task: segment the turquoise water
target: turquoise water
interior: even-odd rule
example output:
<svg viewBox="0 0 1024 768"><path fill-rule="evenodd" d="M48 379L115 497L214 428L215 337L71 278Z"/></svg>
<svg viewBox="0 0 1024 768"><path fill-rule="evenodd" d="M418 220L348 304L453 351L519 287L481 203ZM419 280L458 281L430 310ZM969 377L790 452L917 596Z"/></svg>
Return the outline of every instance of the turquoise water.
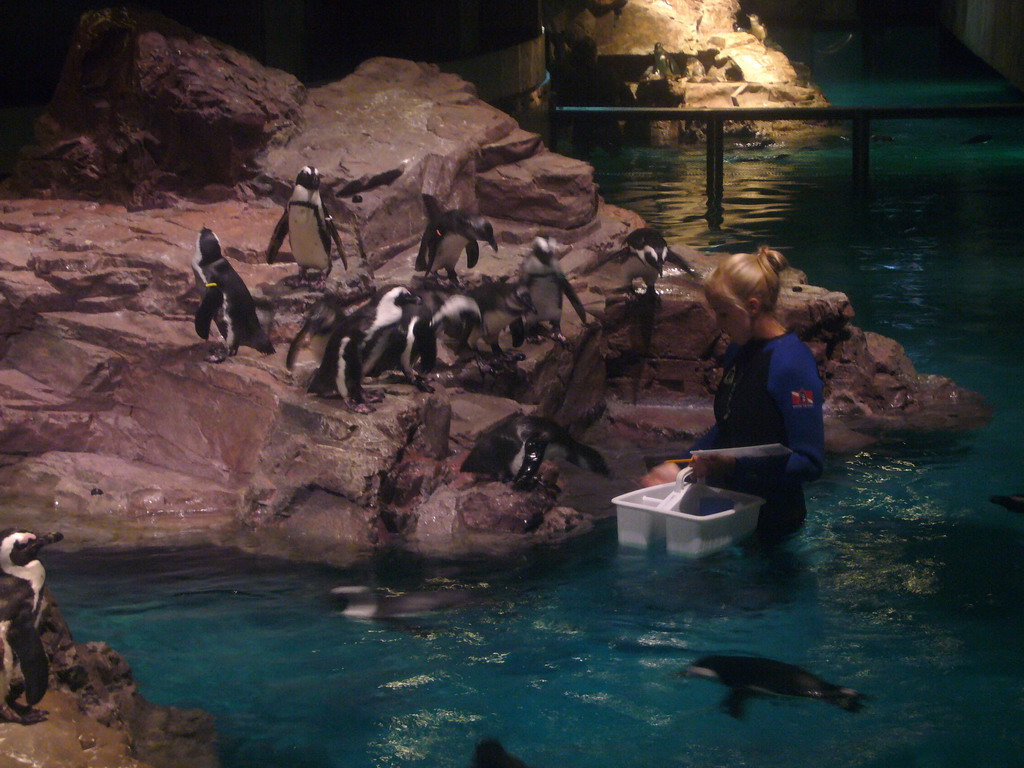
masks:
<svg viewBox="0 0 1024 768"><path fill-rule="evenodd" d="M1018 383L1024 356L1024 215L1024 140L1019 121L875 125L894 140L873 144L871 194L854 197L849 184L849 146L842 138L749 154L727 151L725 216L720 230L710 232L703 217L703 151L631 149L614 159L595 156L603 196L635 210L677 242L730 252L765 242L782 249L812 282L850 294L860 326L898 339L924 373L940 373L983 393L996 410L992 424L974 432L893 437L855 456L832 457L824 478L809 488L810 519L797 539L773 554L737 548L695 562L618 548L612 519L573 544L502 563L433 565L393 556L355 571L292 564L220 549L157 550L126 554L49 552L50 581L78 640L104 639L128 657L144 695L157 703L203 707L216 716L227 768L377 768L385 766L464 767L477 738L492 734L534 768L693 766L1020 766L1024 737L1024 519L987 502L989 494L1024 491L1024 392ZM871 697L856 715L807 700L752 700L742 721L718 710L724 688L677 674L707 652L763 655L798 664ZM477 605L393 626L357 622L338 615L329 588L363 582L395 590L461 587L480 597ZM860 85L865 99L891 98L908 85L869 81ZM971 88L988 100L1003 85L984 78ZM914 93L943 93L943 83L916 79ZM980 133L993 135L986 144L960 143Z"/></svg>

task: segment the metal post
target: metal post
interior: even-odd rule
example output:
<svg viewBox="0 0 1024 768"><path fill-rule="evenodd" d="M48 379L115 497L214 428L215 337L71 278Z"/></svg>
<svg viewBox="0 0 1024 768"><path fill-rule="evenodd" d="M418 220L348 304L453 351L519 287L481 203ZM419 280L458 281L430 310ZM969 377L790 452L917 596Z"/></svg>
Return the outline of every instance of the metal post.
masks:
<svg viewBox="0 0 1024 768"><path fill-rule="evenodd" d="M723 201L724 187L723 174L724 152L724 120L719 116L711 116L706 121L706 139L707 143L706 170L707 219L711 229L718 230L723 220Z"/></svg>
<svg viewBox="0 0 1024 768"><path fill-rule="evenodd" d="M853 179L855 188L859 190L865 189L868 185L869 173L870 120L866 113L860 113L853 118L853 138L852 145L853 170Z"/></svg>

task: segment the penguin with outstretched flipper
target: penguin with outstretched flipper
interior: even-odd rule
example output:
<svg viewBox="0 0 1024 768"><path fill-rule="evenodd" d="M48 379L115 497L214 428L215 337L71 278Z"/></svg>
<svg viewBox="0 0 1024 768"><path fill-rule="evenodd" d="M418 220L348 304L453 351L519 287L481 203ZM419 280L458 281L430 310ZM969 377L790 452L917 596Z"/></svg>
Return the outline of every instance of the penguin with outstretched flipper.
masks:
<svg viewBox="0 0 1024 768"><path fill-rule="evenodd" d="M318 272L320 285L325 281L332 268L332 243L336 248L345 269L349 269L347 261L334 220L326 208L320 192L321 175L315 167L305 165L298 174L289 201L275 227L266 250L267 263L274 263L285 236L289 238L292 253L300 269L300 279L308 282L308 271Z"/></svg>
<svg viewBox="0 0 1024 768"><path fill-rule="evenodd" d="M556 241L552 238L536 237L530 251L526 254L520 267L519 284L526 287L535 309L524 317L527 336L532 341L539 341L540 324L545 321L551 326L553 339L563 344L568 342L561 330L563 297L568 299L584 325L587 321L585 310L575 290L562 270Z"/></svg>
<svg viewBox="0 0 1024 768"><path fill-rule="evenodd" d="M479 241L487 242L496 253L497 247L492 225L485 218L460 209L443 210L437 198L424 193L422 197L427 213L427 224L421 239L414 270L430 275L443 269L453 283L459 282L455 267L464 250L467 256L467 266L471 269L476 265L479 258Z"/></svg>
<svg viewBox="0 0 1024 768"><path fill-rule="evenodd" d="M574 439L565 428L548 418L522 414L512 414L480 433L461 467L461 471L483 475L502 482L511 481L517 490L529 490L542 483L537 474L549 448L553 458L561 458L577 466L607 477L610 472L604 459L598 451Z"/></svg>

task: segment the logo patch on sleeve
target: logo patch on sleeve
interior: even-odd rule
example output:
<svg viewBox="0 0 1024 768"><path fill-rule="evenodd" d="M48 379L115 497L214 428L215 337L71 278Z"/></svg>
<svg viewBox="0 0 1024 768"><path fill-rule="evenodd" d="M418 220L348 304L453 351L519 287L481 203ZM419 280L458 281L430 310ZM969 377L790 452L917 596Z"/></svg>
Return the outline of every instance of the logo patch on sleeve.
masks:
<svg viewBox="0 0 1024 768"><path fill-rule="evenodd" d="M802 389L800 390L796 390L791 392L792 407L797 408L814 407L814 393L810 390Z"/></svg>

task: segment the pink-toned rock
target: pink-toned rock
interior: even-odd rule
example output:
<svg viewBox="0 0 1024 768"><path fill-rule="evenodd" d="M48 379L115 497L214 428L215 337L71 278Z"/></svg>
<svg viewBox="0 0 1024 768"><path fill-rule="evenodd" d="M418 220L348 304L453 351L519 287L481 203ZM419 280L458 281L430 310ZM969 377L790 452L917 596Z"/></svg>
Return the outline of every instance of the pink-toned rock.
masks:
<svg viewBox="0 0 1024 768"><path fill-rule="evenodd" d="M501 165L477 176L477 190L481 213L544 226L571 229L581 226L592 220L597 212L597 191L593 181L593 168L587 163L552 153L541 153L514 165Z"/></svg>
<svg viewBox="0 0 1024 768"><path fill-rule="evenodd" d="M231 195L233 186L254 175L256 158L269 144L294 130L305 89L287 73L263 67L231 47L198 35L158 14L112 8L84 13L73 41L52 102L37 124L38 144L25 152L15 172L14 183L20 190L57 196L108 198L135 205L161 203L173 194L191 193L223 198Z"/></svg>

